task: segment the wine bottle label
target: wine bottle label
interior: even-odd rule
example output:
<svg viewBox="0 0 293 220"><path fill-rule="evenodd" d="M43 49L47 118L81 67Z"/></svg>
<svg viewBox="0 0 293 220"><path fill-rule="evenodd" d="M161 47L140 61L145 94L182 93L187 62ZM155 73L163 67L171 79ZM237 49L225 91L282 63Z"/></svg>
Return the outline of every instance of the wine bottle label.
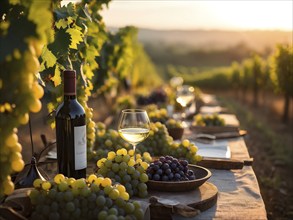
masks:
<svg viewBox="0 0 293 220"><path fill-rule="evenodd" d="M86 148L86 125L82 126L74 127L74 145L75 151L74 149L75 155L75 170L79 170L84 169L87 167Z"/></svg>

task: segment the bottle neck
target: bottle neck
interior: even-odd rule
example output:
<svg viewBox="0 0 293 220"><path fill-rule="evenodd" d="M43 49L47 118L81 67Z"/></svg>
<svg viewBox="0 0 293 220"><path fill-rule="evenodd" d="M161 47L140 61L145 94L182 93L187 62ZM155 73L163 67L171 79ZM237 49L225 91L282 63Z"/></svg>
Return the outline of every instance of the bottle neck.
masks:
<svg viewBox="0 0 293 220"><path fill-rule="evenodd" d="M68 101L76 99L76 95L65 95L64 93L64 101Z"/></svg>
<svg viewBox="0 0 293 220"><path fill-rule="evenodd" d="M74 98L76 98L76 80L74 76L67 76L65 77L64 78L64 97L67 97L71 99Z"/></svg>

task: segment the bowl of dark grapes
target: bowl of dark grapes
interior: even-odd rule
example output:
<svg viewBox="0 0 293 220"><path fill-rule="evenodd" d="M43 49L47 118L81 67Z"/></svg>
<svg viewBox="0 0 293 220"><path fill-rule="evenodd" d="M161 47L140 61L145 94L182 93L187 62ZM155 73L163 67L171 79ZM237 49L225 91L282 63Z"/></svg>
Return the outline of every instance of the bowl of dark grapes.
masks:
<svg viewBox="0 0 293 220"><path fill-rule="evenodd" d="M148 189L157 191L178 192L188 191L195 190L207 181L211 176L211 172L207 169L203 167L195 165L188 164L188 160L182 160L175 158L171 156L162 156L159 158L154 160L147 169L146 172L148 176L149 180L147 183Z"/></svg>

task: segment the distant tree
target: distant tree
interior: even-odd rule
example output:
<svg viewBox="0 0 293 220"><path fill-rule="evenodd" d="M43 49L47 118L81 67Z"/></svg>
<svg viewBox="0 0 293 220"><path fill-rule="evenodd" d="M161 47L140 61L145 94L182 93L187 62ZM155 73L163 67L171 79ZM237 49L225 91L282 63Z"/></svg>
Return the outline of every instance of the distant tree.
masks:
<svg viewBox="0 0 293 220"><path fill-rule="evenodd" d="M241 71L240 66L238 62L233 62L232 65L231 70L232 68L232 73L231 80L232 86L236 91L236 96L238 97L239 92L238 92L240 88L241 84L241 80L240 75Z"/></svg>
<svg viewBox="0 0 293 220"><path fill-rule="evenodd" d="M263 105L266 106L267 98L267 93L273 90L273 85L272 83L270 70L272 59L270 58L266 59L268 60L264 60L262 67L263 74L262 81L263 83L261 88L263 93L262 95L263 101ZM266 109L267 111L267 108Z"/></svg>
<svg viewBox="0 0 293 220"><path fill-rule="evenodd" d="M259 97L258 99L260 89L264 84L263 75L262 60L258 55L254 55L251 60L251 66L252 80L253 98L253 103L254 107L258 107L259 103Z"/></svg>
<svg viewBox="0 0 293 220"><path fill-rule="evenodd" d="M244 59L246 60L242 61L242 66L240 76L241 81L242 97L243 101L247 100L246 99L247 90L250 88L251 84L251 66L252 66L251 61L250 59Z"/></svg>
<svg viewBox="0 0 293 220"><path fill-rule="evenodd" d="M278 91L282 93L284 96L285 101L284 102L284 108L283 113L282 120L284 123L288 122L289 116L289 112L290 100L293 96L293 49L291 44L291 46L287 45L278 45L276 51L274 55L274 59L272 71L272 77Z"/></svg>

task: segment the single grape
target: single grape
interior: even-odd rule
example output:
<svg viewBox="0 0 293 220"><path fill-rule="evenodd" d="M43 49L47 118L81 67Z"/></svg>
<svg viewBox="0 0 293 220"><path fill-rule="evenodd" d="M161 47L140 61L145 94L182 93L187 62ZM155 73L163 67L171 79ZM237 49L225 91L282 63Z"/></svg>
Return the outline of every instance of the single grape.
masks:
<svg viewBox="0 0 293 220"><path fill-rule="evenodd" d="M144 183L148 181L148 175L144 173L143 172L140 176L140 180L143 184Z"/></svg>
<svg viewBox="0 0 293 220"><path fill-rule="evenodd" d="M168 176L164 175L162 177L162 181L168 181L169 180Z"/></svg>
<svg viewBox="0 0 293 220"><path fill-rule="evenodd" d="M132 203L128 203L125 205L125 209L126 213L128 213L129 214L134 212L135 208L135 207Z"/></svg>
<svg viewBox="0 0 293 220"><path fill-rule="evenodd" d="M158 181L160 180L160 175L156 174L153 175L153 180Z"/></svg>
<svg viewBox="0 0 293 220"><path fill-rule="evenodd" d="M130 175L124 175L123 177L123 181L124 183L132 181L131 180L131 179Z"/></svg>
<svg viewBox="0 0 293 220"><path fill-rule="evenodd" d="M106 201L105 197L101 195L100 195L96 198L96 202L97 206L102 207L105 205Z"/></svg>
<svg viewBox="0 0 293 220"><path fill-rule="evenodd" d="M95 174L91 174L87 179L88 182L91 183L95 182L97 180L97 176Z"/></svg>
<svg viewBox="0 0 293 220"><path fill-rule="evenodd" d="M64 182L61 182L58 186L59 191L63 192L67 190L69 187L67 183L68 182L62 181Z"/></svg>
<svg viewBox="0 0 293 220"><path fill-rule="evenodd" d="M48 181L46 181L42 183L42 189L47 190L49 190L51 187L51 183Z"/></svg>
<svg viewBox="0 0 293 220"><path fill-rule="evenodd" d="M35 179L33 183L33 186L36 188L41 188L43 181L44 180L42 180L38 178L39 179Z"/></svg>
<svg viewBox="0 0 293 220"><path fill-rule="evenodd" d="M60 214L57 212L51 212L49 215L49 220L59 220L60 218Z"/></svg>
<svg viewBox="0 0 293 220"><path fill-rule="evenodd" d="M73 193L71 192L73 191L66 191L64 194L64 200L68 202L72 201L74 197Z"/></svg>

